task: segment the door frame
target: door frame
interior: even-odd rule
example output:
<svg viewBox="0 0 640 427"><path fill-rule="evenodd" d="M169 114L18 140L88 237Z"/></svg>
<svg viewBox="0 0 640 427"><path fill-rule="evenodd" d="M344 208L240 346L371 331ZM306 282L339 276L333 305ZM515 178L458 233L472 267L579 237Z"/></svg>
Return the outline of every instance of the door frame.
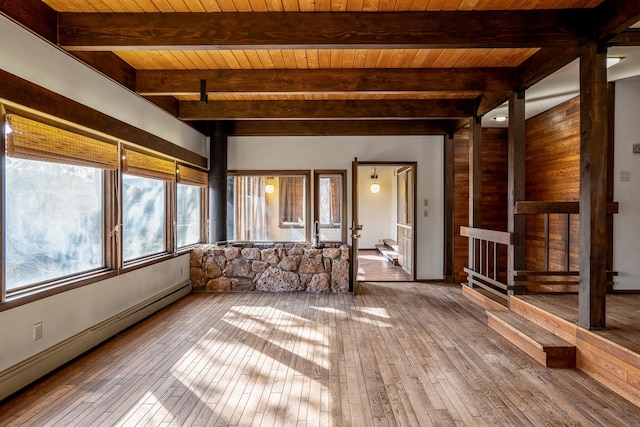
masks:
<svg viewBox="0 0 640 427"><path fill-rule="evenodd" d="M411 226L412 247L411 278L412 281L416 281L417 265L417 231L417 189L418 177L417 162L415 161L363 161L357 160L357 167L364 166L371 167L382 166L403 167L407 167L411 168L413 177L412 188L412 194L411 196L413 200L412 209L412 214L413 222ZM359 203L359 198L357 192L353 191L352 194L352 204ZM353 188L357 188L358 182L358 177L356 173L352 178L353 182ZM358 253L354 253L354 257L357 257Z"/></svg>

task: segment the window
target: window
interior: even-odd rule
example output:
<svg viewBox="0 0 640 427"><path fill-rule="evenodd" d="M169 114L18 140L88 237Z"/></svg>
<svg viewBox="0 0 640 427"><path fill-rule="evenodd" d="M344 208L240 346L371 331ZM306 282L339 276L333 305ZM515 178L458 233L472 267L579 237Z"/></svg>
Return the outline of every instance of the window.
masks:
<svg viewBox="0 0 640 427"><path fill-rule="evenodd" d="M307 231L309 204L309 171L282 171L274 172L270 175L262 172L243 172L229 171L228 186L228 204L229 238L234 240L271 241L303 241L308 240Z"/></svg>
<svg viewBox="0 0 640 427"><path fill-rule="evenodd" d="M194 244L201 242L204 231L202 226L204 197L204 189L208 184L208 174L179 164L178 168L176 202L177 206L176 213L176 224L177 246L182 247Z"/></svg>
<svg viewBox="0 0 640 427"><path fill-rule="evenodd" d="M117 167L118 161L116 145L64 130L17 115L9 114L5 118L6 149L4 186L6 219L4 226L5 238L5 288L8 294L40 284L79 275L107 267L105 252L105 226L106 210L104 205L105 175Z"/></svg>
<svg viewBox="0 0 640 427"><path fill-rule="evenodd" d="M168 251L169 244L168 239L168 183L175 179L175 162L156 157L127 148L123 150L123 168L122 215L122 256L124 262L134 260Z"/></svg>
<svg viewBox="0 0 640 427"><path fill-rule="evenodd" d="M305 184L305 178L298 176L283 176L279 178L279 224L281 228L292 227L304 228L305 219Z"/></svg>
<svg viewBox="0 0 640 427"><path fill-rule="evenodd" d="M99 169L6 157L6 165L6 286L8 291L30 285L104 267L103 198L103 171Z"/></svg>
<svg viewBox="0 0 640 427"><path fill-rule="evenodd" d="M314 212L315 220L319 222L320 239L327 241L346 241L346 228L343 223L346 216L346 171L342 170L332 171L321 171L317 170L314 172L315 192L315 210Z"/></svg>
<svg viewBox="0 0 640 427"><path fill-rule="evenodd" d="M174 250L201 242L205 234L208 174L204 171L180 164L176 161L86 130L38 116L20 109L0 105L4 140L0 139L6 154L2 157L4 172L0 179L0 190L3 194L1 207L5 212L0 252L3 257L2 273L0 277L0 302L53 288L88 284L117 274L120 267L136 267L159 261L172 254Z"/></svg>
<svg viewBox="0 0 640 427"><path fill-rule="evenodd" d="M160 180L128 175L123 175L123 218L122 222L123 248L123 260L127 261L162 252L167 251L166 230L166 183Z"/></svg>

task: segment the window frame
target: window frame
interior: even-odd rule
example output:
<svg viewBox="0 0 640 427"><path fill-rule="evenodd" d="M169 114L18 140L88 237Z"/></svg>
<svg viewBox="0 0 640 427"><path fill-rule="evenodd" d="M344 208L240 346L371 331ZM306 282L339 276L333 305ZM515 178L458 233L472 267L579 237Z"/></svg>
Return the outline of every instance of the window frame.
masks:
<svg viewBox="0 0 640 427"><path fill-rule="evenodd" d="M168 260L189 253L195 244L179 248L175 247L177 239L174 224L176 217L176 165L181 160L114 137L37 112L15 105L10 105L0 102L0 184L0 217L3 225L0 229L0 259L4 260L6 248L5 218L6 196L6 143L5 118L7 114L15 114L56 128L115 145L118 150L118 166L112 169L103 168L103 210L102 215L103 231L103 267L83 272L73 273L67 276L28 285L7 292L5 268L0 269L0 312L26 304L64 292L101 281L141 268ZM166 218L165 223L166 251L122 263L122 182L123 176L122 153L123 147L171 161L174 166L171 180L165 180L166 192ZM200 186L201 207L200 211L201 219L200 233L202 242L206 240L208 233L208 184ZM207 173L202 167L186 163L182 163L196 170Z"/></svg>
<svg viewBox="0 0 640 427"><path fill-rule="evenodd" d="M306 197L304 203L305 216L304 220L306 225L305 230L305 241L310 241L312 224L311 223L311 178L311 170L227 170L227 179L231 177L246 176L260 176L278 178L281 176L304 176L305 180L304 189ZM286 225L285 228L299 228L301 227L292 225ZM280 216L277 223L281 225Z"/></svg>
<svg viewBox="0 0 640 427"><path fill-rule="evenodd" d="M342 183L341 190L342 194L341 199L342 208L341 206L341 235L342 243L347 243L347 225L346 221L347 217L347 171L344 169L329 169L325 170L321 169L316 169L314 172L314 221L320 221L320 180L323 175L334 175L341 176ZM322 227L321 223L320 228L335 228L331 226Z"/></svg>

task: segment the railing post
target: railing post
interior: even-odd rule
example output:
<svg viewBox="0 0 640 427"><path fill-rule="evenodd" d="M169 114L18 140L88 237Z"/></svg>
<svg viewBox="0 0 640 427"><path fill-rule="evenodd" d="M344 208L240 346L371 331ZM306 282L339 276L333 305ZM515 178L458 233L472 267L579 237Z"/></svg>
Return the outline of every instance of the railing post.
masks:
<svg viewBox="0 0 640 427"><path fill-rule="evenodd" d="M523 293L523 287L516 285L514 271L524 269L525 251L524 245L525 237L525 220L524 215L515 215L515 202L525 200L525 94L524 89L510 94L509 99L508 157L508 231L513 235L513 242L508 246L507 275L508 295Z"/></svg>

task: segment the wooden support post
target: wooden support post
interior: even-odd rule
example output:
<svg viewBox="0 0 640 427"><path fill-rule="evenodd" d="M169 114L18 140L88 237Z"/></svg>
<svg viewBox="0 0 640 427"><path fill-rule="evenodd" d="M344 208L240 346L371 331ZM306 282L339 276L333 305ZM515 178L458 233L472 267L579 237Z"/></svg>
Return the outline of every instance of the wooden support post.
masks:
<svg viewBox="0 0 640 427"><path fill-rule="evenodd" d="M607 153L608 157L607 162L607 204L609 205L614 202L614 140L615 136L614 132L615 114L615 82L609 82L607 89L608 112ZM608 213L607 218L607 242L606 271L613 271L613 233L614 213ZM609 281L609 276L606 280Z"/></svg>
<svg viewBox="0 0 640 427"><path fill-rule="evenodd" d="M482 196L481 185L481 146L482 136L481 117L475 117L470 123L469 160L469 227L477 228L482 226L481 209L481 200ZM478 254L480 243L478 239L470 239L469 246L469 268L474 270L477 268L476 263L478 259L474 255ZM469 287L474 287L470 278L469 283Z"/></svg>
<svg viewBox="0 0 640 427"><path fill-rule="evenodd" d="M515 286L514 271L524 269L525 255L525 220L524 215L515 215L515 202L525 200L525 92L523 90L511 93L509 100L508 158L508 232L512 233L513 242L508 248L507 286ZM511 294L523 294L523 288L517 287L507 292Z"/></svg>
<svg viewBox="0 0 640 427"><path fill-rule="evenodd" d="M606 270L607 248L607 160L608 155L607 130L608 107L607 92L606 47L591 42L581 48L580 63L580 125L581 129L580 140L580 255L580 270L578 324L588 329L604 329L606 325Z"/></svg>

